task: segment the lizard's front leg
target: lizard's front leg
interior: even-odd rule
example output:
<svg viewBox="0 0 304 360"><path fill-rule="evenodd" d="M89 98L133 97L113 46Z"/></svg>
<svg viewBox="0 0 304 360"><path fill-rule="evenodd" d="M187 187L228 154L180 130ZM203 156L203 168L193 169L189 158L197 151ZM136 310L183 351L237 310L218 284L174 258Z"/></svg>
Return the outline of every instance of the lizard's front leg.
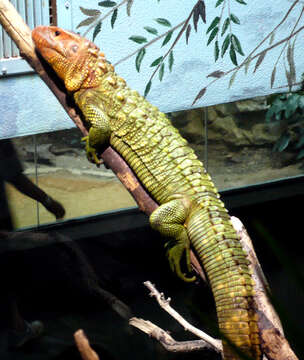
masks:
<svg viewBox="0 0 304 360"><path fill-rule="evenodd" d="M93 163L100 165L101 161L98 157L98 151L102 145L109 143L111 132L109 119L105 112L97 106L88 104L82 110L86 120L90 124L89 135L81 139L86 142L86 147L85 147L88 160Z"/></svg>
<svg viewBox="0 0 304 360"><path fill-rule="evenodd" d="M184 254L186 261L187 271L191 273L190 250L190 242L187 231L185 226L185 222L189 214L190 207L191 203L188 199L180 197L171 200L159 206L150 216L150 223L152 228L158 231L163 235L174 239L174 242L171 241L167 242L166 247L168 248L167 253L168 258L171 269L183 280L189 282L195 281L196 277L188 277L181 271L181 261Z"/></svg>

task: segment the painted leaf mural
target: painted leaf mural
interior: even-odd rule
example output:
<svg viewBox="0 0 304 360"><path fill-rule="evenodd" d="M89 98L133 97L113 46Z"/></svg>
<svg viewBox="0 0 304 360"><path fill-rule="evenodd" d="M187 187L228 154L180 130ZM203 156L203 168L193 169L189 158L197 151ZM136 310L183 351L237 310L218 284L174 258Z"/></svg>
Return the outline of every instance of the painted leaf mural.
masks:
<svg viewBox="0 0 304 360"><path fill-rule="evenodd" d="M107 59L115 66L117 72L127 80L129 86L137 90L163 111L168 112L229 102L252 97L297 90L301 87L304 66L302 58L304 19L304 5L298 0L286 0L281 2L279 7L276 2L233 0L192 0L184 1L168 0L164 1L152 0L120 0L116 1L76 0L70 6L72 30L94 41L106 55ZM67 119L62 122L63 115L55 101L48 108L54 109L51 122L43 117L45 111L40 107L36 107L37 118L28 112L17 113L13 132L6 131L8 137L72 127L72 122ZM31 92L31 86L42 87L37 78L36 82L25 81L22 77L16 78L12 77L0 79L0 91L7 92L10 88L8 108L23 109L24 93ZM37 104L49 103L52 96L47 89L42 88L38 95ZM59 6L58 11L58 25L67 28L66 8ZM286 138L278 148L284 147L287 143Z"/></svg>

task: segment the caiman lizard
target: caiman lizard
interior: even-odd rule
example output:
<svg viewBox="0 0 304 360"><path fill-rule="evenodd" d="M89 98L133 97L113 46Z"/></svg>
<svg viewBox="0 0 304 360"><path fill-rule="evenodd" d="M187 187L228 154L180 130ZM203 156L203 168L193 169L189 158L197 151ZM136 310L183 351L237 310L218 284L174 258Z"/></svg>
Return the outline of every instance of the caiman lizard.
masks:
<svg viewBox="0 0 304 360"><path fill-rule="evenodd" d="M258 331L257 317L253 304L253 281L248 266L249 262L233 227L228 213L208 173L186 141L172 125L166 115L152 105L136 91L130 89L123 78L116 74L113 67L96 45L74 33L55 27L40 26L33 30L32 37L37 50L64 82L66 89L70 92L89 126L89 135L86 139L86 150L89 160L99 164L98 152L104 144L110 144L124 159L159 206L150 216L150 225L163 235L175 239L174 246L168 247L167 254L171 268L181 278L186 281L193 281L194 277L187 277L181 269L181 260L185 255L188 272L191 268L189 252L190 245L194 248L207 274L215 300L220 331L223 336L224 360L238 360L241 356L235 352L232 343L248 356L255 359L261 359Z"/></svg>

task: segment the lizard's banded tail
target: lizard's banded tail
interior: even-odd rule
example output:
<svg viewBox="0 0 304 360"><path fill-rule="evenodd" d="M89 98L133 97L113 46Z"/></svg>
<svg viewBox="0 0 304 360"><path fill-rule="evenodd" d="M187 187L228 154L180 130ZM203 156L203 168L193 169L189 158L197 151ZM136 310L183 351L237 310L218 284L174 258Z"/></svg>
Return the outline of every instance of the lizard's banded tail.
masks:
<svg viewBox="0 0 304 360"><path fill-rule="evenodd" d="M242 352L254 359L259 360L261 356L258 331L257 318L253 305L253 283L248 266L249 262L242 248L237 234L232 225L228 214L223 207L220 200L214 199L212 205L201 209L191 216L187 225L188 232L193 246L200 259L209 279L215 300L220 332L223 338L224 356L224 360L240 360L242 357L236 354L229 342L233 343Z"/></svg>

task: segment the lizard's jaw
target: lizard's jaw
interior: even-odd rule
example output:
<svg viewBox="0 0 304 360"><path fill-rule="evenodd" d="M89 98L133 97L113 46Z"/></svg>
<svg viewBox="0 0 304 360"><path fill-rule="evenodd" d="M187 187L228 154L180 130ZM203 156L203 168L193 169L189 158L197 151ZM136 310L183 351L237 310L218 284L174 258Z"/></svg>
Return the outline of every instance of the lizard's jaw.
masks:
<svg viewBox="0 0 304 360"><path fill-rule="evenodd" d="M44 26L40 26L35 28L32 32L32 38L34 42L36 48L46 61L54 57L55 53L56 53L60 56L66 57L66 47L62 46L62 42L57 40L56 37L59 36L59 31L55 30L56 28Z"/></svg>

